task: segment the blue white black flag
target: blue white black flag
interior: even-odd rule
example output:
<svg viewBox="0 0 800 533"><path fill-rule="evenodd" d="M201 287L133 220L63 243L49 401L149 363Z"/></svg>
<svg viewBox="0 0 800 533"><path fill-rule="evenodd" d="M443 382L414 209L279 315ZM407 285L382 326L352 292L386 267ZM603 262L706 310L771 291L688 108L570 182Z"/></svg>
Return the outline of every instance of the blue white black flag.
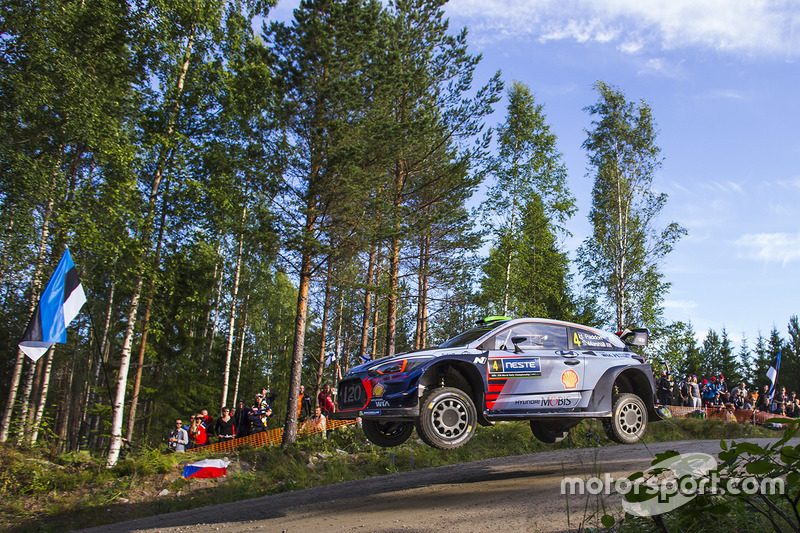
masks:
<svg viewBox="0 0 800 533"><path fill-rule="evenodd" d="M771 383L769 390L769 397L771 401L774 396L775 391L778 372L780 367L781 355L780 349L777 355L771 364L766 373L767 376Z"/></svg>
<svg viewBox="0 0 800 533"><path fill-rule="evenodd" d="M324 367L328 367L335 359L335 355L334 354L330 354L326 359L324 365Z"/></svg>
<svg viewBox="0 0 800 533"><path fill-rule="evenodd" d="M20 349L35 362L55 343L66 343L66 328L76 316L85 302L86 298L70 253L67 248L43 293L19 345Z"/></svg>

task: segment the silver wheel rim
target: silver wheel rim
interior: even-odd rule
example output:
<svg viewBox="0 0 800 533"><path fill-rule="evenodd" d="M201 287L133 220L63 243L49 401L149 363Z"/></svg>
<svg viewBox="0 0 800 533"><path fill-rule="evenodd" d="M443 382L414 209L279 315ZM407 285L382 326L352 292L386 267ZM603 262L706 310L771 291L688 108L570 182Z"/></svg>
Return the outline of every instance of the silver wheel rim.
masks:
<svg viewBox="0 0 800 533"><path fill-rule="evenodd" d="M637 435L643 426L644 414L642 410L638 404L634 402L626 402L621 406L617 418L619 429L625 434L631 436Z"/></svg>
<svg viewBox="0 0 800 533"><path fill-rule="evenodd" d="M469 418L466 406L461 402L456 399L447 398L440 401L434 406L431 420L433 427L437 434L446 439L452 440L462 435L467 431L469 424Z"/></svg>

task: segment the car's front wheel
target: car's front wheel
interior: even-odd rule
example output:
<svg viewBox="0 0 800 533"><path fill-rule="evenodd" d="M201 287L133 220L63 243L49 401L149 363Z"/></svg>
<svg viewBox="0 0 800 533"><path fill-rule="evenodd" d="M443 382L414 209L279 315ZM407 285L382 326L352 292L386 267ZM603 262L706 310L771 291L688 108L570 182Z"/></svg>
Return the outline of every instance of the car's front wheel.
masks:
<svg viewBox="0 0 800 533"><path fill-rule="evenodd" d="M460 447L468 441L474 433L478 414L470 397L460 389L449 387L441 387L430 391L423 398L420 405L420 415L416 424L418 434L423 441L433 447L441 449L452 449Z"/></svg>
<svg viewBox="0 0 800 533"><path fill-rule="evenodd" d="M603 418L603 425L607 436L613 441L624 444L629 444L637 442L643 437L647 424L647 410L643 400L634 394L627 393L617 395L613 399L612 414L611 418Z"/></svg>
<svg viewBox="0 0 800 533"><path fill-rule="evenodd" d="M545 443L556 443L560 442L569 435L569 427L565 428L564 424L532 420L531 420L530 425L533 435L539 440Z"/></svg>
<svg viewBox="0 0 800 533"><path fill-rule="evenodd" d="M373 443L382 447L393 447L404 443L410 436L414 428L413 422L380 421L365 419L362 422L362 428L367 438Z"/></svg>

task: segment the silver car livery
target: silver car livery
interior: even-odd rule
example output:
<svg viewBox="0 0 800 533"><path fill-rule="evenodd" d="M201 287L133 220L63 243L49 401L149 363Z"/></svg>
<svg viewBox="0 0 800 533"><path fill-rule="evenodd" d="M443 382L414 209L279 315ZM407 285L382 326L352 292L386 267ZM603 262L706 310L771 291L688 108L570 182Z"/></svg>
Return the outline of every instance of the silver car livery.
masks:
<svg viewBox="0 0 800 533"><path fill-rule="evenodd" d="M544 442L557 442L566 436L570 428L585 418L600 418L610 439L623 443L637 442L644 433L649 419L658 418L654 405L654 382L651 366L629 346L645 346L648 336L647 329L628 330L618 335L586 326L549 319L490 317L479 322L477 326L434 348L387 357L352 368L339 384L337 397L338 411L333 417L343 419L362 418L362 427L370 441L382 446L396 446L407 440L415 428L422 441L437 448L449 449L461 446L471 438L477 424L488 425L504 420L529 420L533 434Z"/></svg>

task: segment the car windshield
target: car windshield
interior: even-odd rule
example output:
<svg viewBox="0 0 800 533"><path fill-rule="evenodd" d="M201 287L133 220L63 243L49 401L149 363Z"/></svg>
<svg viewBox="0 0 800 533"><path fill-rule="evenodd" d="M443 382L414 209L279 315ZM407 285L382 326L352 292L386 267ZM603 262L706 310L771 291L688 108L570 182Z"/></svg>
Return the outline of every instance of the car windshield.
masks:
<svg viewBox="0 0 800 533"><path fill-rule="evenodd" d="M480 338L497 327L499 323L493 323L495 324L481 326L474 328L462 333L451 339L443 343L438 347L442 348L447 348L452 347L465 346Z"/></svg>

